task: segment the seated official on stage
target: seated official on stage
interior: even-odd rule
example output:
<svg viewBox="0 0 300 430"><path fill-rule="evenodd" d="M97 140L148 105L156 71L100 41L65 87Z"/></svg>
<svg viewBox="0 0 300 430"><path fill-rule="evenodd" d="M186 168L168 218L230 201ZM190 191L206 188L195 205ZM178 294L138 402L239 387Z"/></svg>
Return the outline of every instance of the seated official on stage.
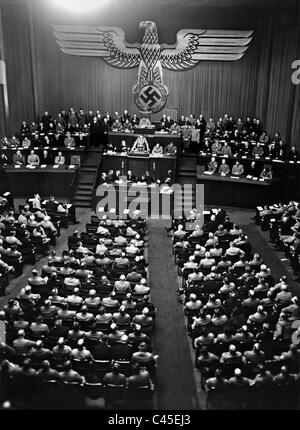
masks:
<svg viewBox="0 0 300 430"><path fill-rule="evenodd" d="M43 152L40 157L40 161L41 165L47 165L52 164L51 161L52 160L50 155L48 151L47 150L43 150Z"/></svg>
<svg viewBox="0 0 300 430"><path fill-rule="evenodd" d="M150 151L149 146L147 140L143 135L139 135L137 139L135 141L131 149L131 152L144 153L149 153Z"/></svg>
<svg viewBox="0 0 300 430"><path fill-rule="evenodd" d="M164 150L165 155L176 155L177 151L177 149L176 145L172 142L170 142L165 148L165 152Z"/></svg>
<svg viewBox="0 0 300 430"><path fill-rule="evenodd" d="M32 145L31 144L30 138L29 140L26 136L22 142L22 147L24 148L28 148Z"/></svg>
<svg viewBox="0 0 300 430"><path fill-rule="evenodd" d="M40 160L37 154L36 155L34 150L31 150L30 153L30 155L28 155L27 160L28 165L34 166L38 166L40 164Z"/></svg>
<svg viewBox="0 0 300 430"><path fill-rule="evenodd" d="M125 140L122 140L121 145L121 147L120 152L123 153L127 153L131 150L130 149L127 145Z"/></svg>
<svg viewBox="0 0 300 430"><path fill-rule="evenodd" d="M271 169L267 167L265 167L262 171L260 175L260 178L266 180L272 180L273 176L273 173Z"/></svg>
<svg viewBox="0 0 300 430"><path fill-rule="evenodd" d="M218 167L218 163L216 161L215 157L212 157L210 162L208 163L207 168L207 173L208 171L211 175L212 174L216 172Z"/></svg>
<svg viewBox="0 0 300 430"><path fill-rule="evenodd" d="M13 163L14 165L18 165L20 166L24 164L24 159L23 155L22 155L20 150L17 150L15 154L13 156Z"/></svg>
<svg viewBox="0 0 300 430"><path fill-rule="evenodd" d="M238 176L239 176L243 175L244 171L244 166L240 163L238 162L240 161L236 161L236 162L232 168L232 174Z"/></svg>
<svg viewBox="0 0 300 430"><path fill-rule="evenodd" d="M55 158L55 164L60 165L64 165L65 163L65 158L62 154L62 152L58 152L58 154Z"/></svg>
<svg viewBox="0 0 300 430"><path fill-rule="evenodd" d="M139 127L147 127L152 125L149 119L145 117L142 117L139 123Z"/></svg>
<svg viewBox="0 0 300 430"><path fill-rule="evenodd" d="M152 155L163 155L163 147L158 143L156 143L156 144L152 150Z"/></svg>
<svg viewBox="0 0 300 430"><path fill-rule="evenodd" d="M218 171L220 175L226 175L230 173L230 168L228 164L226 163L226 159L222 159L222 161Z"/></svg>
<svg viewBox="0 0 300 430"><path fill-rule="evenodd" d="M70 132L68 132L67 131L66 136L64 140L64 146L68 148L74 148L75 146L75 141L73 137L72 137Z"/></svg>
<svg viewBox="0 0 300 430"><path fill-rule="evenodd" d="M131 123L130 124L130 120L128 117L123 124L122 127L122 131L125 132L131 132L133 131L133 127Z"/></svg>

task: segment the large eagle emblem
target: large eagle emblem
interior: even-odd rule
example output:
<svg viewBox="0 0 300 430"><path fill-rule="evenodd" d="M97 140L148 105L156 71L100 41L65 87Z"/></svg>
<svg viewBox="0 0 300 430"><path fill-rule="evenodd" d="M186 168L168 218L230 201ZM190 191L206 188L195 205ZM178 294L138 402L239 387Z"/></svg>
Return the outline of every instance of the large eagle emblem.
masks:
<svg viewBox="0 0 300 430"><path fill-rule="evenodd" d="M138 80L132 91L137 105L143 111L157 112L163 108L166 102L169 91L163 81L163 68L174 71L185 71L195 66L202 60L217 61L235 61L243 57L252 38L253 31L221 30L183 29L177 33L177 43L173 45L160 44L156 23L151 21L141 21L140 27L144 32L142 43L130 44L125 41L125 33L121 27L97 26L53 25L53 32L62 51L67 54L79 56L91 56L102 57L105 62L114 67L123 69L138 68Z"/></svg>

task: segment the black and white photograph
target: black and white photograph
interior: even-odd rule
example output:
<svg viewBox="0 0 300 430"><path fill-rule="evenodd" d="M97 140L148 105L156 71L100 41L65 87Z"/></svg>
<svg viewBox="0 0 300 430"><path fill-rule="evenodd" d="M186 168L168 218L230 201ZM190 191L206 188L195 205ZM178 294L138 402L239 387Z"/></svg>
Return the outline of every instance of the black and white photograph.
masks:
<svg viewBox="0 0 300 430"><path fill-rule="evenodd" d="M188 427L199 423L208 413L213 421L219 411L235 413L300 411L300 0L0 0L0 411L7 413L69 412L74 416L96 413L98 424L139 428L150 426Z"/></svg>

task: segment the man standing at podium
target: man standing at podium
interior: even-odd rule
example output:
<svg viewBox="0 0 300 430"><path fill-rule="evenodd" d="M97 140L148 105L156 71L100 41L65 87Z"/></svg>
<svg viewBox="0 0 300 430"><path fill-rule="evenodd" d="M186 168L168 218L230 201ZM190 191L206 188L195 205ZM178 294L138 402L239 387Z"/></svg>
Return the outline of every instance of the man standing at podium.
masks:
<svg viewBox="0 0 300 430"><path fill-rule="evenodd" d="M137 139L135 141L133 145L131 150L134 152L147 153L149 153L150 152L148 143L146 139L143 135L139 135Z"/></svg>

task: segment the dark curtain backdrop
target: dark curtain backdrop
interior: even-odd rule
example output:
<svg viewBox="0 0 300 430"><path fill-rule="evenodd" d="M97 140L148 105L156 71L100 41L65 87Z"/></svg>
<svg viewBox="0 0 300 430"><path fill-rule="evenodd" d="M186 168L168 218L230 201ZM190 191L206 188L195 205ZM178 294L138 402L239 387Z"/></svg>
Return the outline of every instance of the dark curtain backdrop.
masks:
<svg viewBox="0 0 300 430"><path fill-rule="evenodd" d="M2 6L2 16L5 53L6 68L8 91L10 118L8 130L9 135L19 130L22 119L30 120L34 119L32 79L32 72L30 58L30 42L29 33L28 10L26 4L22 5L6 4Z"/></svg>
<svg viewBox="0 0 300 430"><path fill-rule="evenodd" d="M121 26L125 31L126 39L129 43L140 42L143 34L137 24L144 19L156 21L158 27L160 43L175 43L176 32L183 28L228 29L254 30L254 37L244 57L236 62L203 62L187 72L173 72L164 70L164 81L171 91L165 108L178 108L179 114L202 113L207 117L212 116L216 119L227 112L235 117L253 115L260 116L270 134L278 131L291 142L298 145L299 127L294 110L300 110L298 89L291 83L291 64L297 53L297 13L290 9L273 10L267 9L155 7L150 6L131 9L121 7L105 7L96 14L80 17L55 9L50 1L46 3L34 1L33 14L34 18L33 33L36 55L33 67L30 63L28 21L25 8L14 5L4 5L2 9L6 19L5 30L6 51L10 53L7 60L10 100L12 113L11 120L12 127L18 128L23 117L29 120L33 118L32 67L36 69L37 104L40 114L47 108L53 116L61 109L71 107L89 109L98 108L102 111L120 111L126 107L132 113L137 111L130 91L137 80L137 69L121 70L110 67L100 58L74 57L61 53L52 33L51 24L96 24Z"/></svg>

